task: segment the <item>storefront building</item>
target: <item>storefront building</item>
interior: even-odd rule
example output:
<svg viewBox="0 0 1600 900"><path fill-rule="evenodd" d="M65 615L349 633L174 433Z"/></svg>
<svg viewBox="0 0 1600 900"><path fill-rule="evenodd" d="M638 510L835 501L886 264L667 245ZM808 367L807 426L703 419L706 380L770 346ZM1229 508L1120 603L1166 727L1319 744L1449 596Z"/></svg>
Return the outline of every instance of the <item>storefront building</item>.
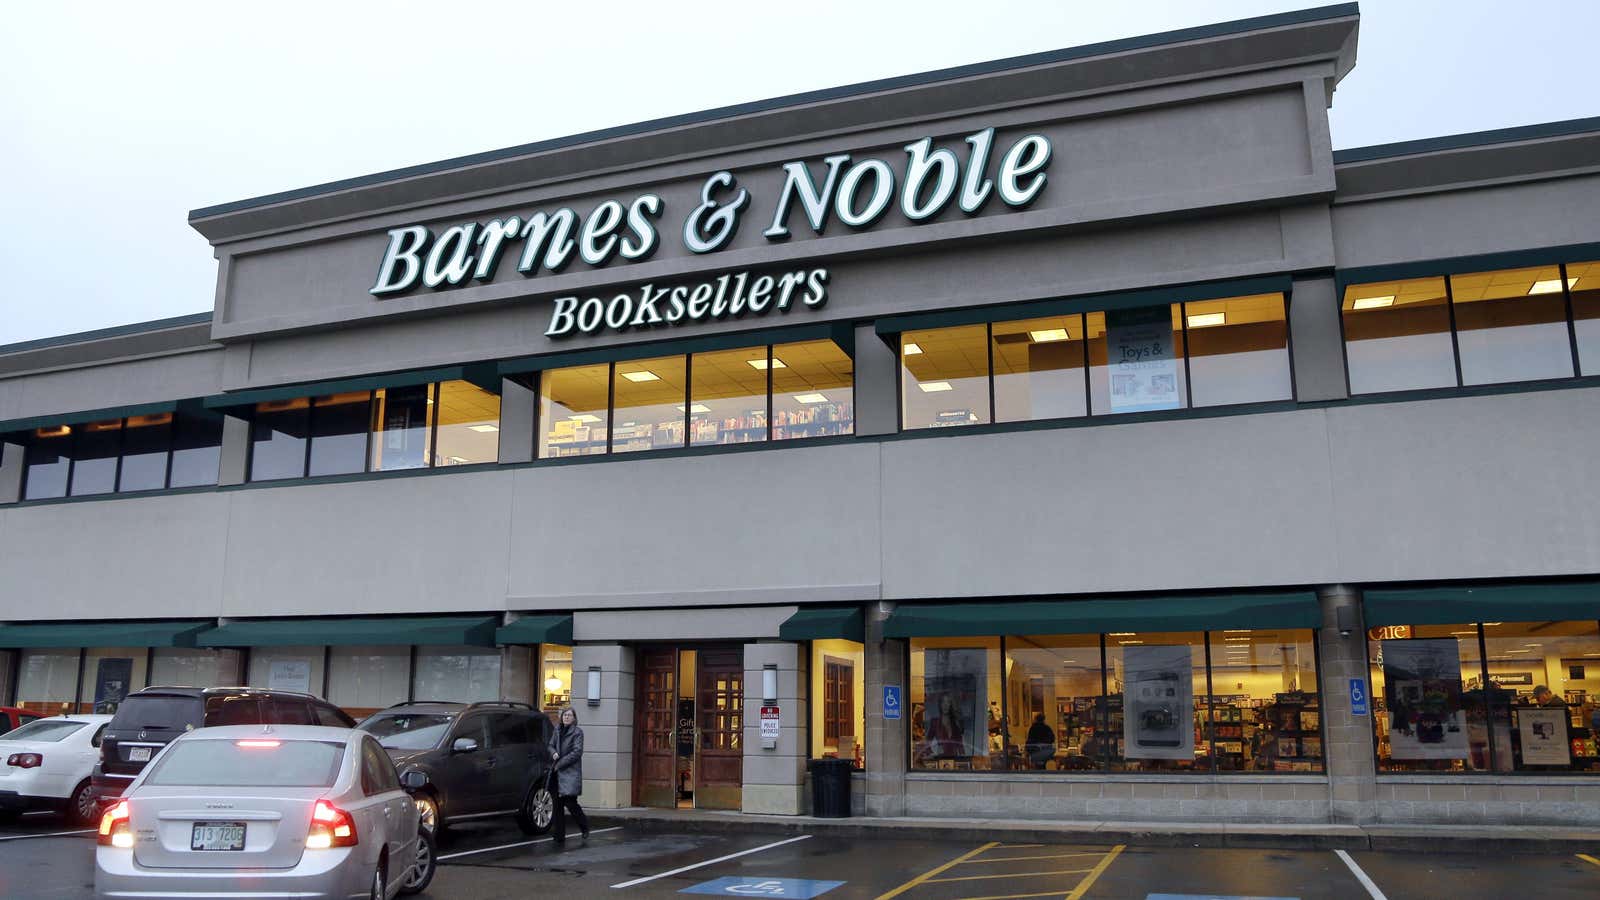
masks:
<svg viewBox="0 0 1600 900"><path fill-rule="evenodd" d="M1600 438L1600 125L1592 120L1333 152L1326 113L1357 52L1353 3L1007 60L656 121L197 210L189 216L220 262L214 310L201 315L0 348L0 696L40 710L105 708L147 683L241 684L316 692L357 714L408 700L501 698L578 711L588 735L586 802L796 814L808 809L808 758L855 760L857 811L880 815L1211 821L1600 824L1600 485L1590 450Z"/></svg>

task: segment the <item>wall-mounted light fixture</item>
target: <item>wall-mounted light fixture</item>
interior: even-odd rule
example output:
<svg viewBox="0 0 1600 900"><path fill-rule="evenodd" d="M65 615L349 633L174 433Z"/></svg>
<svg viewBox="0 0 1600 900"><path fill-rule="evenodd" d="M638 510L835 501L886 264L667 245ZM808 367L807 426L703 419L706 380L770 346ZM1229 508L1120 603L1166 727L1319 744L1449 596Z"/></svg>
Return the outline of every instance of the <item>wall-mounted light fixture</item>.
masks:
<svg viewBox="0 0 1600 900"><path fill-rule="evenodd" d="M762 697L766 705L776 704L778 691L778 672L776 664L768 664L763 666L762 677Z"/></svg>
<svg viewBox="0 0 1600 900"><path fill-rule="evenodd" d="M587 688L586 697L588 706L593 707L599 706L601 701L601 668L597 666L590 666L587 671Z"/></svg>

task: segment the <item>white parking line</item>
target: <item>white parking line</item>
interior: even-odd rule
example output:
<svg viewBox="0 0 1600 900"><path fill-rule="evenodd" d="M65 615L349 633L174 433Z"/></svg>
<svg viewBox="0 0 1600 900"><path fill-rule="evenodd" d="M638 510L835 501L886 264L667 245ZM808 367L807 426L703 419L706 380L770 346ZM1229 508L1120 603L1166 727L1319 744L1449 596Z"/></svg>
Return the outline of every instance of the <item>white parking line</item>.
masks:
<svg viewBox="0 0 1600 900"><path fill-rule="evenodd" d="M58 836L63 836L89 834L95 833L95 829L85 829L79 830L51 833L29 834L5 836L0 836L0 841L9 841L38 838L44 838Z"/></svg>
<svg viewBox="0 0 1600 900"><path fill-rule="evenodd" d="M1345 850L1335 850L1336 855L1339 856L1374 900L1388 900L1384 894Z"/></svg>
<svg viewBox="0 0 1600 900"><path fill-rule="evenodd" d="M722 862L811 838L813 835L806 834L713 859L697 863L654 875L643 877L629 881L612 885L613 889L626 888Z"/></svg>
<svg viewBox="0 0 1600 900"><path fill-rule="evenodd" d="M460 852L438 856L438 861L444 861L456 858L500 850L509 849L554 841L551 837ZM589 834L597 834L612 831L621 830L622 826L610 827L592 830Z"/></svg>

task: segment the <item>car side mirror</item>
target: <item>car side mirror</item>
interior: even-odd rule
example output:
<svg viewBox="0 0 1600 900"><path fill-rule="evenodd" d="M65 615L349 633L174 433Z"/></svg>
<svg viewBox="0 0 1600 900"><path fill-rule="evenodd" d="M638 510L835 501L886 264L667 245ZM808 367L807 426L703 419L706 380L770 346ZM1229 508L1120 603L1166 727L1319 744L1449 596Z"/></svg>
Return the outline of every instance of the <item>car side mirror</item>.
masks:
<svg viewBox="0 0 1600 900"><path fill-rule="evenodd" d="M466 737L456 738L452 745L452 752L459 753L465 753L477 751L479 748L479 744L475 739Z"/></svg>
<svg viewBox="0 0 1600 900"><path fill-rule="evenodd" d="M401 774L400 778L400 782L403 788L407 790L418 790L426 787L429 783L429 779L426 773L416 770L411 770Z"/></svg>

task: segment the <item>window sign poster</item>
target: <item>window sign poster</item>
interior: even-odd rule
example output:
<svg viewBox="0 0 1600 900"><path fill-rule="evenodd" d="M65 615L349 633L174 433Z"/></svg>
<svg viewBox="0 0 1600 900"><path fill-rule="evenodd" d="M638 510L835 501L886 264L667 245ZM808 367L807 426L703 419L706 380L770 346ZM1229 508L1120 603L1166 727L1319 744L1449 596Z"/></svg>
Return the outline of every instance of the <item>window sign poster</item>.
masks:
<svg viewBox="0 0 1600 900"><path fill-rule="evenodd" d="M1412 640L1388 640L1381 642L1387 706L1390 712L1390 737L1391 757L1397 759L1467 759L1469 744L1463 700L1458 642L1453 638Z"/></svg>
<svg viewBox="0 0 1600 900"><path fill-rule="evenodd" d="M1175 357L1171 315L1167 305L1125 310L1110 310L1105 313L1109 387L1111 408L1115 413L1175 409L1180 407L1177 378L1178 362Z"/></svg>
<svg viewBox="0 0 1600 900"><path fill-rule="evenodd" d="M311 664L309 660L301 659L281 659L272 661L269 670L268 689L309 693Z"/></svg>
<svg viewBox="0 0 1600 900"><path fill-rule="evenodd" d="M1564 708L1522 709L1517 711L1521 744L1522 760L1523 764L1568 766L1571 762L1568 728L1568 711Z"/></svg>
<svg viewBox="0 0 1600 900"><path fill-rule="evenodd" d="M1125 757L1132 759L1192 759L1194 754L1192 651L1188 645L1123 646L1124 718Z"/></svg>
<svg viewBox="0 0 1600 900"><path fill-rule="evenodd" d="M924 693L925 750L929 759L968 757L986 754L986 735L981 712L984 708L987 679L987 651L982 648L953 648L949 649L930 649L925 652Z"/></svg>
<svg viewBox="0 0 1600 900"><path fill-rule="evenodd" d="M93 711L98 714L112 714L126 697L132 677L133 659L124 657L105 657L98 660Z"/></svg>

